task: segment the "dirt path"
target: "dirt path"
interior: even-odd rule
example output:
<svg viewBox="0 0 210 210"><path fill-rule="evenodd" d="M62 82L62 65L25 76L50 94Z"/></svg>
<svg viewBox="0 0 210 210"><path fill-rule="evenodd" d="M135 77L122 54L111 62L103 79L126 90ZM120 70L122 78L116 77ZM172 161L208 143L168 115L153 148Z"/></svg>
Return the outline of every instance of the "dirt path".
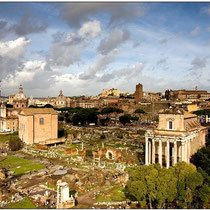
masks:
<svg viewBox="0 0 210 210"><path fill-rule="evenodd" d="M99 188L96 188L96 189L84 194L85 195L82 195L78 197L77 198L78 204L85 204L92 205L94 202L93 198L94 196L94 192L96 192L100 190L100 186Z"/></svg>

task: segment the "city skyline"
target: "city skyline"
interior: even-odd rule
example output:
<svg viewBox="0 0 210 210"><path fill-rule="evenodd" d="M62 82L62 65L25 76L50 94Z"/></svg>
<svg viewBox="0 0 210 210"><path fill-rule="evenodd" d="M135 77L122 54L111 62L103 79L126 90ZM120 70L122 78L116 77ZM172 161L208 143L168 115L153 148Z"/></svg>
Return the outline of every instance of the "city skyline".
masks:
<svg viewBox="0 0 210 210"><path fill-rule="evenodd" d="M0 75L2 82L2 94L7 95L17 92L18 86L22 83L27 96L32 95L36 97L56 96L61 88L65 95L98 95L103 88L113 88L134 93L136 83L143 83L145 91L163 92L167 89L193 89L197 85L199 89L209 90L210 75L208 71L209 65L210 25L208 21L210 17L210 3L204 3L0 3L0 10Z"/></svg>

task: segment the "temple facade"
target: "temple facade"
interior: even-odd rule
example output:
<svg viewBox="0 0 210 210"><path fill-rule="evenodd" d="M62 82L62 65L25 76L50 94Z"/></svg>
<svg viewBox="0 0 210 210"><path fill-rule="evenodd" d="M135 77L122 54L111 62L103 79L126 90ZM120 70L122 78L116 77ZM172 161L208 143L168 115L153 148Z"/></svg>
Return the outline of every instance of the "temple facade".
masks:
<svg viewBox="0 0 210 210"><path fill-rule="evenodd" d="M182 161L189 163L192 155L199 149L205 145L205 139L207 132L207 128L200 125L196 115L186 112L182 110L170 107L169 109L164 110L159 113L159 122L157 127L152 130L148 130L145 135L145 164L160 163L161 166L169 167L175 165L177 162Z"/></svg>

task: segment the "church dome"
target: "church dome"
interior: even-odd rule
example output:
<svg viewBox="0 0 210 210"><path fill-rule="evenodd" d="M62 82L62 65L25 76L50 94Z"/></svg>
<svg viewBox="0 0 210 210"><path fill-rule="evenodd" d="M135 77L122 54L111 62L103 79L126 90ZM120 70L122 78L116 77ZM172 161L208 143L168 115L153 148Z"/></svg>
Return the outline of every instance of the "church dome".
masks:
<svg viewBox="0 0 210 210"><path fill-rule="evenodd" d="M21 86L20 84L19 93L14 96L14 100L27 100L27 98L25 94L23 92L22 84Z"/></svg>

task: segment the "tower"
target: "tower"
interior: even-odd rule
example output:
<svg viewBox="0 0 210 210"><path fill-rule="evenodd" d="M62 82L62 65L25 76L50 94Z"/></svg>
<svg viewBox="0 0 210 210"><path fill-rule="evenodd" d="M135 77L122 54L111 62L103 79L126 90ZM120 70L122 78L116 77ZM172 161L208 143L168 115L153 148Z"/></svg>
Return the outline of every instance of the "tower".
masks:
<svg viewBox="0 0 210 210"><path fill-rule="evenodd" d="M134 94L135 98L135 102L138 103L141 101L142 101L143 97L143 85L139 83L139 84L136 85L136 90Z"/></svg>

